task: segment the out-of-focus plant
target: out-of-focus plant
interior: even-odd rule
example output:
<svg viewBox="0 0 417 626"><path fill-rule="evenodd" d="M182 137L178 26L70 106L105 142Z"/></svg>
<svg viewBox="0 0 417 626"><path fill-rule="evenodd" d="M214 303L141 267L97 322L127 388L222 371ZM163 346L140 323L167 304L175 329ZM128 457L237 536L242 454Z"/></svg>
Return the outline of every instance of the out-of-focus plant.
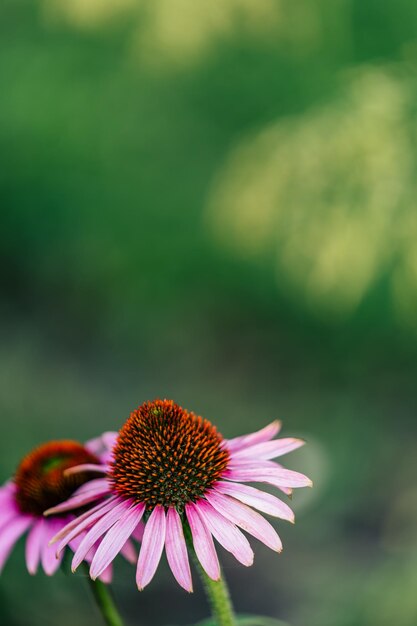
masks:
<svg viewBox="0 0 417 626"><path fill-rule="evenodd" d="M417 300L417 256L415 243L417 235L415 128L412 101L413 85L385 70L368 67L351 73L341 95L331 103L300 116L280 121L243 140L231 153L214 186L208 209L208 218L216 238L240 255L254 261L273 264L280 289L304 301L306 306L321 316L342 320L353 312L386 275L390 297L400 320L415 325L414 306Z"/></svg>
<svg viewBox="0 0 417 626"><path fill-rule="evenodd" d="M223 40L239 37L254 39L268 39L272 42L278 38L288 43L298 55L306 46L311 47L318 39L321 29L320 22L310 4L304 0L295 6L280 0L225 0L221 3L197 2L190 0L126 0L101 2L97 0L42 0L43 11L47 22L64 21L76 28L88 30L106 27L116 20L124 20L127 15L133 26L129 45L134 55L158 65L194 65L196 61L215 50L215 45Z"/></svg>

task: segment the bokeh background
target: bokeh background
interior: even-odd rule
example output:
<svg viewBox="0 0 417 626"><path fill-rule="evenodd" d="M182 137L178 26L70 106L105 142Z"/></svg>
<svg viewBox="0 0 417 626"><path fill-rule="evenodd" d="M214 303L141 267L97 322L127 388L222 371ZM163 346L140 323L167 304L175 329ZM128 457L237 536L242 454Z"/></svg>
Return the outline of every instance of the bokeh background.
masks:
<svg viewBox="0 0 417 626"><path fill-rule="evenodd" d="M0 270L2 277L0 361L0 480L6 480L29 448L50 438L88 438L106 429L117 429L135 406L148 399L168 397L214 421L226 437L257 429L277 417L284 420L284 434L306 437L309 445L288 457L288 466L312 475L316 488L294 494L297 525L278 524L285 548L281 557L257 544L255 565L247 570L221 553L238 612L269 615L294 626L411 626L417 623L417 485L416 481L417 249L417 4L411 0L221 0L2 0L0 12ZM9 560L0 581L0 623L9 626L97 626L101 623L82 576L31 577L24 571L22 542ZM136 592L132 567L119 562L114 590L129 626L189 625L209 613L200 586L190 598L177 586L164 563L145 592Z"/></svg>

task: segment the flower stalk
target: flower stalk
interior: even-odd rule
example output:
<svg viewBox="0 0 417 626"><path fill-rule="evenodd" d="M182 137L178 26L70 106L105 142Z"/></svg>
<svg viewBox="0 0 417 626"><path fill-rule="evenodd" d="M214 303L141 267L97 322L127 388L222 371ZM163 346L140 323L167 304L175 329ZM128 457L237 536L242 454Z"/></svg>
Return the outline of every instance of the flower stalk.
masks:
<svg viewBox="0 0 417 626"><path fill-rule="evenodd" d="M105 623L108 626L125 626L113 599L108 586L98 579L93 581L88 574L88 581L93 595L93 596ZM86 567L87 573L88 573L88 567Z"/></svg>
<svg viewBox="0 0 417 626"><path fill-rule="evenodd" d="M215 621L215 626L236 626L236 622L233 608L227 584L223 576L217 581L212 580L205 571L195 553L190 530L185 525L184 532L188 546L193 557L194 562L201 579L211 610L212 615Z"/></svg>

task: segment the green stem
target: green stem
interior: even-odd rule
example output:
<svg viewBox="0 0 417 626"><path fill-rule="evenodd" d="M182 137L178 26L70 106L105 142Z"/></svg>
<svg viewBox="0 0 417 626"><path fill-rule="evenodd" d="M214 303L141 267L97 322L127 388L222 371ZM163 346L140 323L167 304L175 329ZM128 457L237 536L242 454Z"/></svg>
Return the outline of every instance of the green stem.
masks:
<svg viewBox="0 0 417 626"><path fill-rule="evenodd" d="M92 580L88 575L88 580L95 600L98 607L107 626L123 626L123 622L121 617L115 604L109 589L101 580Z"/></svg>
<svg viewBox="0 0 417 626"><path fill-rule="evenodd" d="M191 534L188 527L184 527L184 532L187 543L193 556L193 560L201 578L211 609L211 613L215 620L217 626L234 626L236 625L233 607L231 601L227 584L223 576L217 581L212 580L207 574L201 565L195 553L192 540Z"/></svg>

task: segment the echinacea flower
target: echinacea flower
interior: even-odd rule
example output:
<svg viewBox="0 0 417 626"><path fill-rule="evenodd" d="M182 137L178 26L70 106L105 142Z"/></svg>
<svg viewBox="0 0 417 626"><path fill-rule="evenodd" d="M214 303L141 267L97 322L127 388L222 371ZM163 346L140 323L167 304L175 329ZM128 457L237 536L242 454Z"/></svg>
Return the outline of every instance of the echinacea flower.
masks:
<svg viewBox="0 0 417 626"><path fill-rule="evenodd" d="M92 560L89 574L94 580L107 568L132 534L138 535L138 525L145 519L145 525L137 567L136 581L139 589L143 589L153 578L164 548L170 568L179 584L188 591L193 589L184 530L189 528L195 553L207 575L214 580L220 579L220 568L213 537L245 566L252 565L254 554L242 529L279 553L283 547L274 528L258 511L293 522L295 517L289 506L275 496L244 483L250 482L267 483L289 494L293 488L312 485L305 475L284 468L271 460L304 445L302 440L291 438L272 440L281 427L277 421L257 432L225 441L209 421L183 409L171 400L145 402L134 411L121 429L113 450L113 457L110 463L99 468L104 472L107 489L105 493L101 482L96 493L97 504L58 532L53 541L59 541L58 554L78 535L87 531L74 555L72 566L74 571L98 539L102 540ZM84 500L82 490L66 502L51 509L50 513L62 512L76 505L92 504L94 489L89 489ZM71 471L85 471L84 465Z"/></svg>
<svg viewBox="0 0 417 626"><path fill-rule="evenodd" d="M45 518L43 514L45 510L68 498L77 490L84 494L84 500L88 501L85 490L88 485L98 485L97 475L88 470L88 464L94 470L97 464L109 462L109 453L115 441L116 433L105 433L102 437L92 440L84 445L70 440L52 441L39 446L30 452L20 463L13 478L0 488L0 573L15 544L24 533L28 532L26 543L26 563L29 573L35 574L40 564L47 575L52 575L61 564L63 553L57 558L55 549L49 545L49 540L75 517L70 511ZM86 471L67 475L64 470L81 464L86 465ZM102 570L100 576L103 581L108 582L111 576L111 570ZM131 559L136 556L132 545L124 549ZM80 535L69 546L74 550L79 546L81 539ZM92 550L86 556L86 560L91 562L96 546L92 546Z"/></svg>

